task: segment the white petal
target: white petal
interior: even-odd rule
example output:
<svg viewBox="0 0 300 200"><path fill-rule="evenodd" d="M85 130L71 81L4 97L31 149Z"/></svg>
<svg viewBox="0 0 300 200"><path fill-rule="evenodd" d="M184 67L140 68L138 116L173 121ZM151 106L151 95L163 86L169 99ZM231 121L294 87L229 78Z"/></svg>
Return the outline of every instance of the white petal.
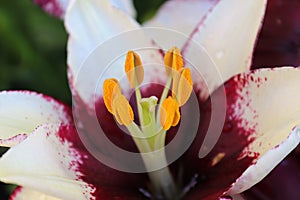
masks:
<svg viewBox="0 0 300 200"><path fill-rule="evenodd" d="M202 1L196 0L171 0L173 1L168 1L164 3L153 18L144 24L145 27L155 27L166 28L178 31L183 34L188 38L195 28L203 19L208 13L211 8L216 4L217 0L200 0ZM187 40L181 40L176 44L172 44L177 46L181 49L186 41ZM163 44L164 42L161 37L154 37L158 44Z"/></svg>
<svg viewBox="0 0 300 200"><path fill-rule="evenodd" d="M99 1L95 0L86 1L84 0L75 0L70 6L66 14L65 25L70 35L68 46L68 64L71 68L72 73L76 78L79 68L84 60L95 47L114 36L122 32L137 28L140 26L134 20L124 13L115 7L110 4L108 0Z"/></svg>
<svg viewBox="0 0 300 200"><path fill-rule="evenodd" d="M271 172L271 170L279 164L294 148L296 148L300 141L300 127L294 129L287 139L282 143L269 151L258 160L256 164L248 168L238 180L234 183L232 187L228 192L228 194L237 194L242 192L248 189L260 181L267 175Z"/></svg>
<svg viewBox="0 0 300 200"><path fill-rule="evenodd" d="M0 93L0 145L6 146L10 146L16 143L20 139L25 137L24 134L31 133L34 129L40 125L47 123L69 123L71 119L69 107L57 101L50 97L40 94L34 92L24 91L5 91ZM8 138L10 140L3 141Z"/></svg>
<svg viewBox="0 0 300 200"><path fill-rule="evenodd" d="M238 75L232 78L230 82L224 87L228 87L228 93L232 93L235 95L231 95L231 99L227 99L230 103L231 106L230 117L236 120L228 123L237 123L237 126L248 133L256 133L249 136L249 140L253 139L253 141L247 150L242 154L257 153L261 156L274 147L282 143L296 126L300 124L300 94L299 90L300 84L300 68L282 67L281 68L267 69L263 69Z"/></svg>
<svg viewBox="0 0 300 200"><path fill-rule="evenodd" d="M183 49L183 56L191 62L192 64L197 66L204 78L194 81L198 83L198 88L201 89L201 98L205 100L215 88L222 84L221 79L215 77L219 75L204 65L202 65L202 58L195 47L195 42L203 46L208 52L215 63L223 81L225 81L234 75L248 70L251 63L252 53L258 32L261 26L262 20L265 10L266 4L266 0L254 0L250 1L230 0L227 1L221 0L215 6L205 17L202 22L198 24L191 36L191 40L186 43ZM209 88L202 87L207 84Z"/></svg>
<svg viewBox="0 0 300 200"><path fill-rule="evenodd" d="M41 7L44 11L50 14L60 18L63 19L65 16L66 11L68 6L71 1L69 0L34 0L34 4L35 3ZM131 0L108 0L112 3L111 4L127 13L132 16L135 16L136 13L135 10L133 3Z"/></svg>
<svg viewBox="0 0 300 200"><path fill-rule="evenodd" d="M60 199L50 196L44 194L28 188L22 188L20 187L16 189L12 195L11 194L10 200L60 200Z"/></svg>
<svg viewBox="0 0 300 200"><path fill-rule="evenodd" d="M133 0L110 0L111 4L122 10L128 14L133 17L137 14L136 13L133 3Z"/></svg>
<svg viewBox="0 0 300 200"><path fill-rule="evenodd" d="M89 199L91 196L91 187L82 181L80 179L80 172L76 171L83 159L84 154L71 146L74 145L69 141L65 140L59 136L63 130L65 135L67 130L58 125L51 124L40 127L27 137L28 138L18 145L11 148L4 154L0 160L0 180L7 183L11 183L27 187L52 196L68 200L81 199Z"/></svg>
<svg viewBox="0 0 300 200"><path fill-rule="evenodd" d="M230 127L228 131L235 131L238 135L246 136L249 146L243 150L239 156L239 160L248 157L252 157L258 160L238 179L230 193L238 193L243 191L254 185L270 172L279 162L299 144L300 140L299 128L295 129L300 123L300 68L281 67L283 68L263 69L237 75L228 81L225 86L227 97L227 117L226 124Z"/></svg>
<svg viewBox="0 0 300 200"><path fill-rule="evenodd" d="M76 0L70 6L67 12L65 24L70 35L68 46L68 55L69 77L71 88L74 94L78 95L87 103L91 104L94 93L97 85L101 85L99 78L107 69L111 70L110 77L120 78L125 75L123 68L126 54L128 50L156 48L152 41L148 38L142 30L139 29L139 24L123 12L113 6L106 0L100 1L92 0L88 1L84 0ZM143 62L157 62L162 64L162 57L157 50L152 50L148 53L147 49L145 55L141 55ZM134 32L131 36L125 36L119 41L113 37L122 33L131 35L129 31L140 30L138 33ZM93 54L88 61L85 60L92 54ZM113 43L106 42L111 40ZM99 47L95 49L98 45ZM112 64L110 63L116 61Z"/></svg>

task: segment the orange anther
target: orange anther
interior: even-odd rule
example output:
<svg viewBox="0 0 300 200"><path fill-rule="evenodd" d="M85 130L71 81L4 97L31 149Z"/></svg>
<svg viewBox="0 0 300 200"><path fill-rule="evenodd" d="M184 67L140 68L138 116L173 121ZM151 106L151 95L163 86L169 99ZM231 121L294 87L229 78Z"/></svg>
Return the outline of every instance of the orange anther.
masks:
<svg viewBox="0 0 300 200"><path fill-rule="evenodd" d="M144 70L142 64L142 62L140 56L136 53L132 51L128 51L126 58L125 65L125 70L128 80L130 84L131 88L133 88L141 84L144 78Z"/></svg>
<svg viewBox="0 0 300 200"><path fill-rule="evenodd" d="M121 89L119 84L117 80L118 79L112 78L110 79L106 79L103 84L103 97L105 105L108 111L113 114L112 109L112 103L115 97L121 94Z"/></svg>
<svg viewBox="0 0 300 200"><path fill-rule="evenodd" d="M128 101L124 95L118 95L113 101L112 107L114 115L118 123L121 125L129 126L133 121L134 120L134 116L133 111Z"/></svg>
<svg viewBox="0 0 300 200"><path fill-rule="evenodd" d="M174 98L170 97L169 97L163 101L162 106L160 110L160 123L164 130L169 130L171 126L175 126L179 123L180 117L179 106L177 102Z"/></svg>
<svg viewBox="0 0 300 200"><path fill-rule="evenodd" d="M188 100L190 97L191 93L193 89L193 83L190 70L189 68L184 68L180 70L180 78L178 84L177 90L175 94L179 105L180 106L184 105ZM175 81L173 83L177 84L175 82Z"/></svg>
<svg viewBox="0 0 300 200"><path fill-rule="evenodd" d="M184 66L183 60L180 51L177 47L171 47L166 53L164 57L164 62L166 67L166 71L168 75L170 74L171 70L178 71Z"/></svg>

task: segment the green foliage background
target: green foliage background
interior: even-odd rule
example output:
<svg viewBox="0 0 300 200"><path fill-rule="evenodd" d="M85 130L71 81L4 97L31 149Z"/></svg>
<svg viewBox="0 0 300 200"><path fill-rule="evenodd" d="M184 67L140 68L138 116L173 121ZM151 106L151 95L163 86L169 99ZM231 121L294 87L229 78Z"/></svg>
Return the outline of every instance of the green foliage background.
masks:
<svg viewBox="0 0 300 200"><path fill-rule="evenodd" d="M65 72L66 66L66 52L65 48L67 39L67 35L60 20L50 17L46 14L29 0L15 1L1 0L0 13L0 87L1 90L22 89L33 90L53 96L64 101L69 102L70 98Z"/></svg>
<svg viewBox="0 0 300 200"><path fill-rule="evenodd" d="M0 0L0 90L32 90L49 95L67 103L71 105L71 95L68 86L66 71L66 54L67 34L61 20L50 16L44 12L30 0ZM158 8L166 0L153 0L149 1L135 0L134 3L137 10L137 21L142 22L153 16ZM5 185L0 183L0 199L7 199L14 187ZM0 155L7 150L5 149L0 149Z"/></svg>

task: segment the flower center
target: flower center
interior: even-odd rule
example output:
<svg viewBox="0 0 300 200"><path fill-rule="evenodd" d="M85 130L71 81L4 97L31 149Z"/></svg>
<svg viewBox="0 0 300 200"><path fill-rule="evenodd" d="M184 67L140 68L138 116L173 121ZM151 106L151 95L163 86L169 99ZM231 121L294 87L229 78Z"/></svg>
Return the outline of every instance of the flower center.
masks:
<svg viewBox="0 0 300 200"><path fill-rule="evenodd" d="M139 127L134 121L133 109L126 98L122 93L118 80L114 78L106 79L103 85L103 96L105 105L107 109L115 118L118 124L125 126L131 135L141 155L148 172L149 177L152 183L149 189L155 198L180 199L180 188L176 185L168 167L161 169L156 168L161 165L168 166L164 149L166 136L167 131L173 126L178 126L181 117L180 112L180 107L184 105L191 95L193 82L192 83L191 73L189 68L183 68L184 64L180 51L177 47L173 47L166 52L164 59L164 63L168 79L163 91L159 100L156 96L146 97L142 97L140 90L140 86L144 78L144 70L140 56L136 52L128 51L125 64L125 71L131 88L135 89L136 98L137 102L138 116L140 123ZM172 85L172 95L168 96L169 90ZM157 151L162 149L164 151Z"/></svg>

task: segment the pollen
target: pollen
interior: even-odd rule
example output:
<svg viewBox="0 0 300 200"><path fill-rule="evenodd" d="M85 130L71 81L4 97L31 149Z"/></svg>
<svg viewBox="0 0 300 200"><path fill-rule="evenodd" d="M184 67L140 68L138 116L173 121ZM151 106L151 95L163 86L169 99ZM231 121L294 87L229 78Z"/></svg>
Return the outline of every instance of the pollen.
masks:
<svg viewBox="0 0 300 200"><path fill-rule="evenodd" d="M143 68L141 59L139 55L133 51L128 51L126 58L125 65L125 71L131 88L137 87L137 86L141 84L144 78L144 70Z"/></svg>
<svg viewBox="0 0 300 200"><path fill-rule="evenodd" d="M113 101L112 107L113 113L114 116L118 123L121 125L129 126L133 121L134 120L134 116L133 111L128 101L124 95L118 95Z"/></svg>
<svg viewBox="0 0 300 200"><path fill-rule="evenodd" d="M112 109L112 103L115 97L116 97L121 94L121 89L117 79L113 78L109 79L106 79L103 84L103 97L105 105L108 111L113 114Z"/></svg>
<svg viewBox="0 0 300 200"><path fill-rule="evenodd" d="M179 49L176 47L171 47L166 53L164 57L164 63L166 67L166 71L168 75L170 74L171 70L176 71L178 71L183 68L184 64L183 61L182 56Z"/></svg>
<svg viewBox="0 0 300 200"><path fill-rule="evenodd" d="M218 153L213 159L211 165L214 166L218 164L225 156L225 154L223 151L222 153Z"/></svg>
<svg viewBox="0 0 300 200"><path fill-rule="evenodd" d="M164 130L169 130L171 126L175 126L179 123L180 117L179 106L176 100L176 99L173 98L169 96L168 98L163 101L160 111L160 123Z"/></svg>

